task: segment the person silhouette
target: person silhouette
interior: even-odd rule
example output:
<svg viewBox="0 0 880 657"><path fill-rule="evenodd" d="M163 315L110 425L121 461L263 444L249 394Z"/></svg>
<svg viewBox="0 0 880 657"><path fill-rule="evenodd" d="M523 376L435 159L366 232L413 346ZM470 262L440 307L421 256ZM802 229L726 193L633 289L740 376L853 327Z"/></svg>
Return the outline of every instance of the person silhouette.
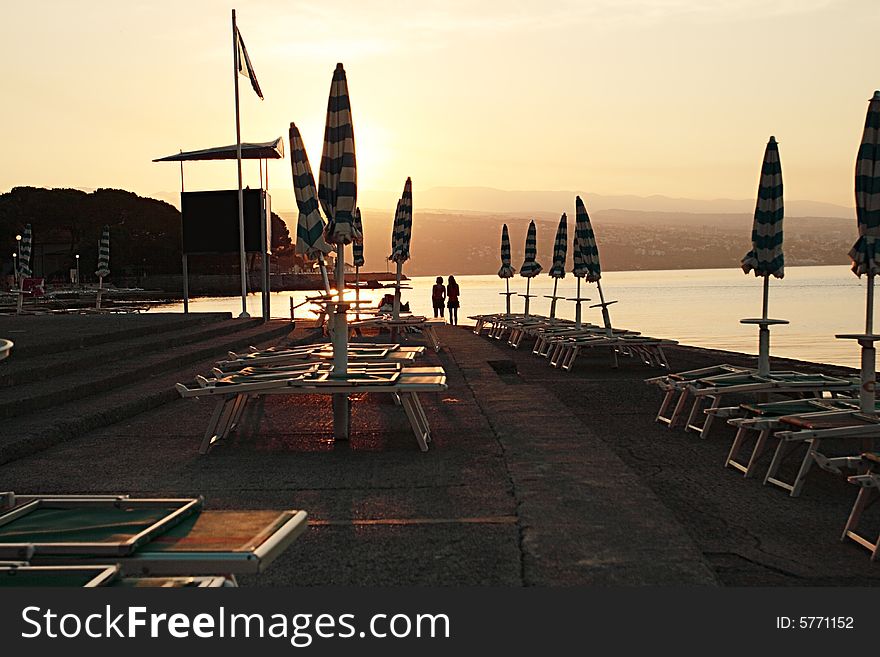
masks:
<svg viewBox="0 0 880 657"><path fill-rule="evenodd" d="M450 323L453 325L458 325L458 310L460 306L459 299L460 293L459 286L455 280L454 276L449 275L446 291L447 295L447 305L449 312Z"/></svg>
<svg viewBox="0 0 880 657"><path fill-rule="evenodd" d="M444 308L446 297L446 289L443 283L442 277L437 276L435 284L432 289L432 301L435 318L444 316Z"/></svg>

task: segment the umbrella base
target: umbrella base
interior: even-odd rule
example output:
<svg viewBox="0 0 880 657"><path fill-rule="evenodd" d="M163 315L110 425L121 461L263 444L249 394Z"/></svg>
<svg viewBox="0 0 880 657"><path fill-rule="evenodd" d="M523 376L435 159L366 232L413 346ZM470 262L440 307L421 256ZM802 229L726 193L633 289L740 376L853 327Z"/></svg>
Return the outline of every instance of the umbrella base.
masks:
<svg viewBox="0 0 880 657"><path fill-rule="evenodd" d="M334 439L341 441L348 441L351 433L351 403L349 395L345 394L334 394L332 397L333 415L334 431Z"/></svg>

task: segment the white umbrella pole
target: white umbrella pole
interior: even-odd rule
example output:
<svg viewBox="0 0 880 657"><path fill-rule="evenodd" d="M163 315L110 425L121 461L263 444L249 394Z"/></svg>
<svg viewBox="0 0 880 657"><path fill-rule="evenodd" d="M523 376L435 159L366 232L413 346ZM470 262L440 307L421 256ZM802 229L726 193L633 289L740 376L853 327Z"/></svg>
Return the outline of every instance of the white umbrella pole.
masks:
<svg viewBox="0 0 880 657"><path fill-rule="evenodd" d="M319 254L318 258L319 268L321 274L325 292L328 297L330 296L330 287L326 265L323 254Z"/></svg>
<svg viewBox="0 0 880 657"><path fill-rule="evenodd" d="M867 339L861 342L862 349L861 356L861 374L860 409L862 413L875 415L876 353L873 340ZM865 332L869 337L873 332L874 274L869 274L867 284L866 319L866 327Z"/></svg>
<svg viewBox="0 0 880 657"><path fill-rule="evenodd" d="M395 293L393 307L393 318L395 321L400 319L401 293L401 287L402 269L403 265L402 262L398 262L396 270L396 278Z"/></svg>
<svg viewBox="0 0 880 657"><path fill-rule="evenodd" d="M613 331L610 319L610 315L607 308L607 304L605 302L600 280L596 280L597 288L599 293L604 325L606 330L606 334L610 337L613 335Z"/></svg>
<svg viewBox="0 0 880 657"><path fill-rule="evenodd" d="M355 318L359 320L360 299L359 288L359 266L355 266Z"/></svg>
<svg viewBox="0 0 880 657"><path fill-rule="evenodd" d="M333 349L334 375L339 376L347 375L348 353L348 339L345 307L343 303L344 285L344 245L340 244L337 247L336 282L338 293L338 301L330 317L332 321L330 328L331 338Z"/></svg>
<svg viewBox="0 0 880 657"><path fill-rule="evenodd" d="M529 316L530 294L530 282L531 278L529 277L527 280L527 285L525 299L524 310L524 314L527 318Z"/></svg>
<svg viewBox="0 0 880 657"><path fill-rule="evenodd" d="M582 328L581 298L581 277L577 277L577 284L575 322L578 329Z"/></svg>
<svg viewBox="0 0 880 657"><path fill-rule="evenodd" d="M555 318L556 303L557 301L556 296L557 294L558 278L554 278L554 284L553 295L551 301L550 311L549 315L551 319Z"/></svg>
<svg viewBox="0 0 880 657"><path fill-rule="evenodd" d="M759 347L758 374L762 376L767 376L770 372L769 350L770 348L769 331L769 326L765 323L759 324ZM764 275L763 287L762 319L766 320L768 316L769 280L769 275Z"/></svg>
<svg viewBox="0 0 880 657"><path fill-rule="evenodd" d="M101 309L102 294L103 276L99 276L99 282L97 294L96 299L96 309Z"/></svg>

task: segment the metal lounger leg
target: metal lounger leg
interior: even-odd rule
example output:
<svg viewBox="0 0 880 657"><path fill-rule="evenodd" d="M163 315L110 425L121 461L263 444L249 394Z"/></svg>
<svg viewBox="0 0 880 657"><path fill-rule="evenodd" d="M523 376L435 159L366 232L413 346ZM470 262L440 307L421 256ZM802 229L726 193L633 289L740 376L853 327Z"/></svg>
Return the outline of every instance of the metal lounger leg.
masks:
<svg viewBox="0 0 880 657"><path fill-rule="evenodd" d="M767 442L771 434L771 429L763 429L759 434L748 463L744 472L744 477L749 478L755 476L758 460L762 457L766 449Z"/></svg>
<svg viewBox="0 0 880 657"><path fill-rule="evenodd" d="M739 426L736 433L735 437L724 463L724 467L733 467L741 471L745 471L745 467L736 460L747 433L750 430L744 426Z"/></svg>
<svg viewBox="0 0 880 657"><path fill-rule="evenodd" d="M421 421L421 426L423 427L427 443L433 442L430 432L430 428L427 417L425 413L419 397L418 397L417 393L411 393L413 406L417 414Z"/></svg>
<svg viewBox="0 0 880 657"><path fill-rule="evenodd" d="M668 424L670 422L670 418L665 416L664 415L677 391L674 387L670 387L665 393L657 414L655 418L655 421Z"/></svg>
<svg viewBox="0 0 880 657"><path fill-rule="evenodd" d="M681 391L675 407L669 419L668 426L670 429L677 425L680 417L684 414L685 408L688 400L691 395L690 389L688 387L684 387Z"/></svg>
<svg viewBox="0 0 880 657"><path fill-rule="evenodd" d="M792 491L792 486L786 482L780 480L776 476L781 465L785 458L792 450L800 445L800 442L780 440L764 479L764 485L770 484L775 485L789 491Z"/></svg>
<svg viewBox="0 0 880 657"><path fill-rule="evenodd" d="M704 396L694 396L693 403L689 414L685 423L685 431L693 430L696 431L701 431L702 427L700 425L696 425L696 419L700 414L702 410Z"/></svg>
<svg viewBox="0 0 880 657"><path fill-rule="evenodd" d="M880 554L880 537L874 543L857 532L859 521L863 512L867 507L872 498L876 495L876 490L872 487L864 487L860 489L847 521L841 537L841 542L848 538L871 551L871 561L876 560Z"/></svg>
<svg viewBox="0 0 880 657"><path fill-rule="evenodd" d="M410 423L412 429L420 448L424 452L428 451L427 439L425 433L420 425L420 420L416 411L413 407L413 403L411 397L412 393L402 393L402 400L403 406Z"/></svg>
<svg viewBox="0 0 880 657"><path fill-rule="evenodd" d="M568 349L567 353L563 360L561 367L563 370L570 371L572 370L575 362L580 350L580 346L574 345Z"/></svg>
<svg viewBox="0 0 880 657"><path fill-rule="evenodd" d="M237 394L219 399L217 405L210 421L199 450L200 454L206 454L215 443L222 439L226 432L238 396Z"/></svg>

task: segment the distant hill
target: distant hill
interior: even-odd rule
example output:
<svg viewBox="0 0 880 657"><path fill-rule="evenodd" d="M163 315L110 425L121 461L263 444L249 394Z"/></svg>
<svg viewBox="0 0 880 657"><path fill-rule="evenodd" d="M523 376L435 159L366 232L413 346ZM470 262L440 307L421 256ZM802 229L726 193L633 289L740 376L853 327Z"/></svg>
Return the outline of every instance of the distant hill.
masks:
<svg viewBox="0 0 880 657"><path fill-rule="evenodd" d="M750 246L751 213L713 214L604 210L590 212L605 270L647 270L737 267ZM417 211L413 223L412 259L405 265L405 272L412 275L493 274L498 270L501 225L507 222L511 235L513 264L517 268L522 261L524 239L529 220L536 219L538 237L539 261L547 271L552 261L552 247L559 216L551 213L494 213ZM846 264L849 260L847 254L856 238L855 220L832 217L790 217L785 224L785 249L787 265ZM384 271L390 251L391 214L386 211L362 210L365 238L365 269ZM295 228L296 212L281 212L292 234ZM574 230L573 212L569 217L569 235Z"/></svg>

